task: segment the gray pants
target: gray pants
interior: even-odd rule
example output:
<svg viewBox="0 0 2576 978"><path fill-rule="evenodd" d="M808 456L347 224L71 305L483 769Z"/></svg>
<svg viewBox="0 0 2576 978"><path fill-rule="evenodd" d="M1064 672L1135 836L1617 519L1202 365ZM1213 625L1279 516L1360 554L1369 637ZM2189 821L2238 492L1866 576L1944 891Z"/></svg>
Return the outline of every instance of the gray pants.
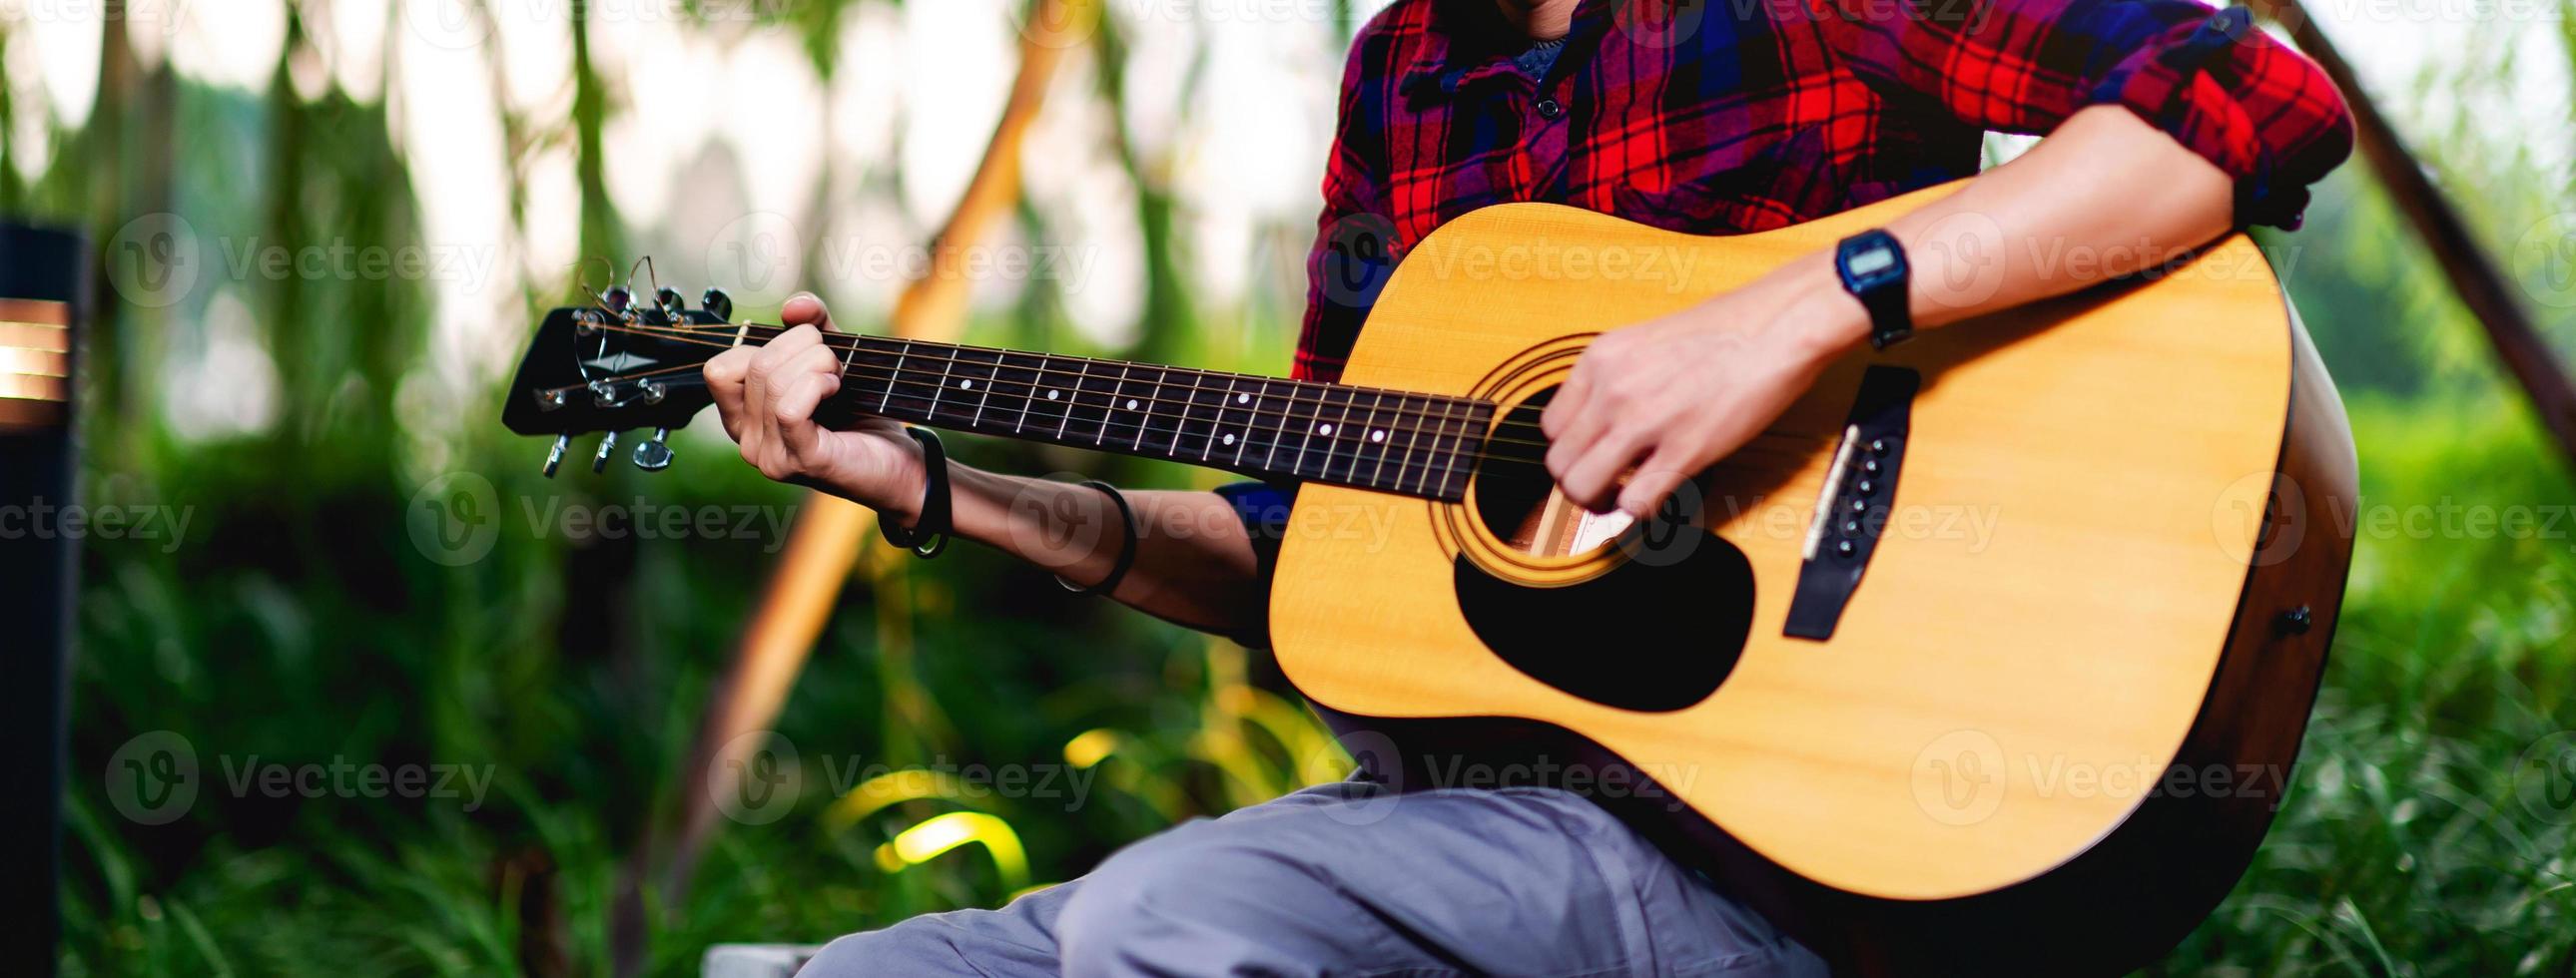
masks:
<svg viewBox="0 0 2576 978"><path fill-rule="evenodd" d="M1551 789L1433 790L1399 794L1357 780L1312 788L1213 820L1192 821L1114 853L1086 877L1022 897L1004 908L928 915L832 942L799 973L803 976L982 976L1445 975L1467 973L1562 976L1661 975L1822 976L1825 963L1582 798Z"/></svg>

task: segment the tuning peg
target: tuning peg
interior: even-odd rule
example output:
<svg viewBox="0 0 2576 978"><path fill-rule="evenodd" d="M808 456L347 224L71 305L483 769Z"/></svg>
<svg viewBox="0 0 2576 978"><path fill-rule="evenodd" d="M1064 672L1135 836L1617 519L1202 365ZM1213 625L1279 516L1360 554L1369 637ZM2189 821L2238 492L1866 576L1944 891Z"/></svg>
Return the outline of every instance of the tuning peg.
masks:
<svg viewBox="0 0 2576 978"><path fill-rule="evenodd" d="M638 469L649 472L658 472L668 467L675 458L675 453L667 444L669 428L657 428L649 440L636 445L632 453L633 461Z"/></svg>
<svg viewBox="0 0 2576 978"><path fill-rule="evenodd" d="M593 467L595 473L604 472L606 466L614 451L618 439L617 432L611 431L606 433L594 458Z"/></svg>
<svg viewBox="0 0 2576 978"><path fill-rule="evenodd" d="M701 308L719 321L729 321L733 308L733 303L728 294L719 289L709 288L702 295Z"/></svg>
<svg viewBox="0 0 2576 978"><path fill-rule="evenodd" d="M604 304L610 312L622 316L629 310L632 302L632 292L624 286L611 286L600 295Z"/></svg>
<svg viewBox="0 0 2576 978"><path fill-rule="evenodd" d="M570 434L559 434L549 450L542 469L544 477L551 478L555 476L569 445Z"/></svg>
<svg viewBox="0 0 2576 978"><path fill-rule="evenodd" d="M667 287L662 287L655 292L655 302L660 311L675 321L679 320L686 308L683 298L677 290Z"/></svg>

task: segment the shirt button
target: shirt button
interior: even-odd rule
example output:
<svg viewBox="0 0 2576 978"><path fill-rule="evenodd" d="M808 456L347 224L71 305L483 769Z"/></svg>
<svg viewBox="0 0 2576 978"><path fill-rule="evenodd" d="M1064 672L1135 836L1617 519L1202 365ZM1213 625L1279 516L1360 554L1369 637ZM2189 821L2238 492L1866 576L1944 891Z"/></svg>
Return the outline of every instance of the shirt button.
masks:
<svg viewBox="0 0 2576 978"><path fill-rule="evenodd" d="M1553 120L1562 116L1565 111L1563 105L1555 99L1550 98L1539 101L1534 108L1543 119Z"/></svg>

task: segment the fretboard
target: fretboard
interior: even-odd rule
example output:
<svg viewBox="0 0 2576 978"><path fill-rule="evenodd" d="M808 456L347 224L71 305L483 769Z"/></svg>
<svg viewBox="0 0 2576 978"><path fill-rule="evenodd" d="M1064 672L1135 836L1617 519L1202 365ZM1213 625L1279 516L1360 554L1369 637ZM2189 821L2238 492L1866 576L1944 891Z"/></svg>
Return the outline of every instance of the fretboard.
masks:
<svg viewBox="0 0 2576 978"><path fill-rule="evenodd" d="M1482 401L1219 372L878 337L863 337L844 352L844 384L834 403L842 409L941 428L1192 463L1255 475L1317 481L1447 500L1461 499L1492 418L1492 405Z"/></svg>

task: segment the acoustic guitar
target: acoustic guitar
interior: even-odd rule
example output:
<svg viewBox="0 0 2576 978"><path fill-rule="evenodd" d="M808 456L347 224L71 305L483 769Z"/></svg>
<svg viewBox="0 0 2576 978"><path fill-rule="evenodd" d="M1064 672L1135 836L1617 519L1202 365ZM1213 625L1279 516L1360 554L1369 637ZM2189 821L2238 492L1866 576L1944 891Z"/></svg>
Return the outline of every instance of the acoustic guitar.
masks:
<svg viewBox="0 0 2576 978"><path fill-rule="evenodd" d="M2120 971L2167 952L2241 876L2286 790L2335 623L2352 542L2335 521L2354 510L2355 454L2338 396L2258 248L2239 235L2133 280L1934 331L1884 353L1860 350L1834 366L1765 434L1706 473L1654 519L1633 525L1568 506L1544 472L1537 411L1597 332L1680 310L1947 193L1936 188L1799 226L1723 239L1675 234L1563 206L1509 203L1458 217L1420 241L1388 278L1338 385L884 337L835 336L846 371L831 417L882 416L946 429L1176 460L1302 484L1275 568L1269 634L1284 673L1377 776L1411 787L1553 782L1587 792L1849 971L1931 974L2030 966L2052 974ZM717 351L774 337L778 327L732 323L720 292L693 309L667 291L548 314L513 381L503 420L516 433L556 435L549 474L576 433L609 432L592 461L605 465L621 429L658 429L634 454L648 470L670 464L667 435L711 402L696 368Z"/></svg>

